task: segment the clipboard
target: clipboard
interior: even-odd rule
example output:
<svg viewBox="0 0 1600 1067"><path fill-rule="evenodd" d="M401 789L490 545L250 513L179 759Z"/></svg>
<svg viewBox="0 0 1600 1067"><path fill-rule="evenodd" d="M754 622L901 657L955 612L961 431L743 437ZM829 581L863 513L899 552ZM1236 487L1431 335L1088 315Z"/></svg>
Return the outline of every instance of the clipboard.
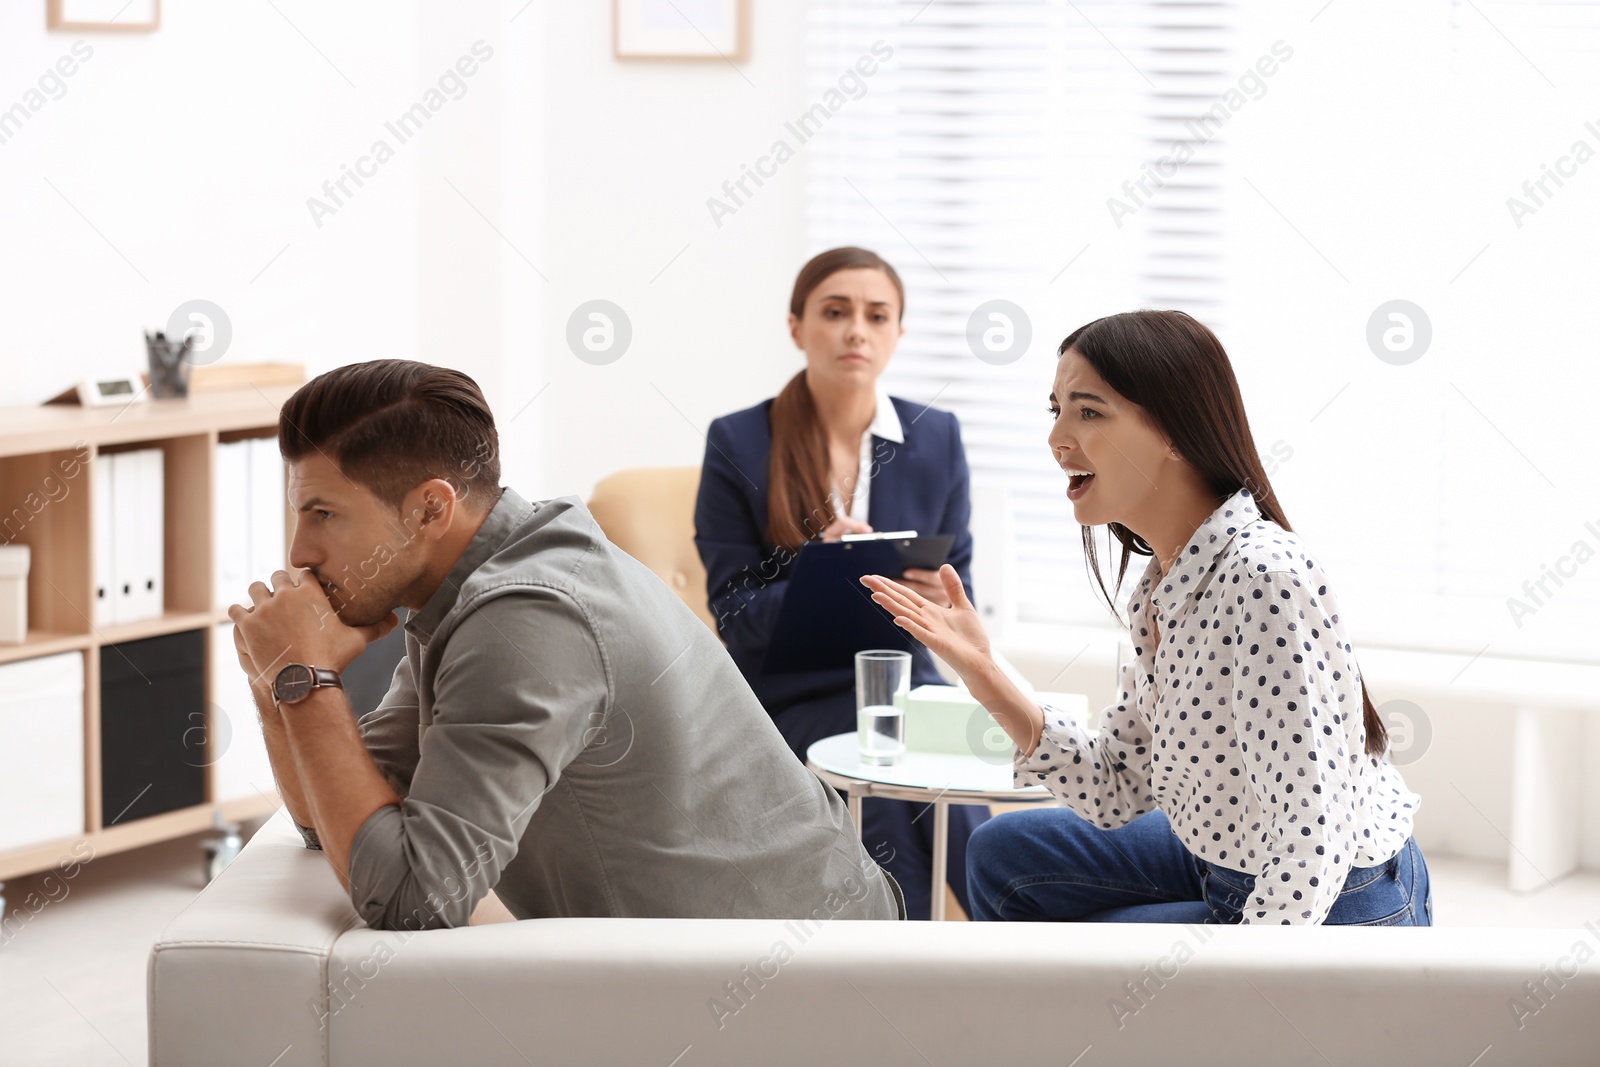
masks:
<svg viewBox="0 0 1600 1067"><path fill-rule="evenodd" d="M894 624L892 615L871 600L871 593L859 579L873 573L896 579L906 568L937 570L947 559L954 535L929 536L829 542L808 542L802 547L789 578L789 583L762 665L763 674L852 668L856 651L877 648L913 650L920 645L907 632Z"/></svg>

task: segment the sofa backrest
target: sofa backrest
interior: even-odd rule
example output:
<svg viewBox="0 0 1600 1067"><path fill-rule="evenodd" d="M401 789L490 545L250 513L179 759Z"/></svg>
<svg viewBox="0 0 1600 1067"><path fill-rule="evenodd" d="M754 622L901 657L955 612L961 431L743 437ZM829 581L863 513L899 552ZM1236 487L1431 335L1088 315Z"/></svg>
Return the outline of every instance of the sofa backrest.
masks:
<svg viewBox="0 0 1600 1067"><path fill-rule="evenodd" d="M281 811L165 931L152 950L149 978L150 1062L157 1067L224 1063L297 1064L692 1064L935 1063L943 1067L1018 1062L1105 1064L1594 1064L1600 1032L1599 923L1595 929L1368 928L787 921L575 919L539 920L412 934L371 930L358 921L321 854L307 851Z"/></svg>

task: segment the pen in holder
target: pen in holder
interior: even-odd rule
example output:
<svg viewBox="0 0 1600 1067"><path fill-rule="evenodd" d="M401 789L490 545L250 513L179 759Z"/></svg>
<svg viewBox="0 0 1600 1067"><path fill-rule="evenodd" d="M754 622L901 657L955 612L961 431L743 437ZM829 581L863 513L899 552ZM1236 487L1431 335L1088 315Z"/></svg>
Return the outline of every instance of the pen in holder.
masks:
<svg viewBox="0 0 1600 1067"><path fill-rule="evenodd" d="M151 396L158 398L182 398L187 396L191 364L188 358L193 348L195 334L189 333L179 342L168 340L163 332L158 331L152 336L147 330L144 334L148 353Z"/></svg>

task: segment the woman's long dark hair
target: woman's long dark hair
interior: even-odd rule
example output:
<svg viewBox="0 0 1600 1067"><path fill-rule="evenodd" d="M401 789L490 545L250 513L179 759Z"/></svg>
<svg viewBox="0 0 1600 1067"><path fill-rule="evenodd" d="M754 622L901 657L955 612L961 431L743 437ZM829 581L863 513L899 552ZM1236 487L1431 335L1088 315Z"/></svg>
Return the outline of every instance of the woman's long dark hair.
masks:
<svg viewBox="0 0 1600 1067"><path fill-rule="evenodd" d="M834 519L829 493L829 467L825 432L802 369L785 386L771 404L770 417L772 442L769 467L768 537L772 544L794 551L806 541L819 535ZM904 286L893 267L872 251L855 247L840 247L819 254L806 263L797 276L791 295L790 312L798 319L803 317L805 303L812 291L834 272L850 269L875 269L883 271L896 289L900 302L900 318L904 311Z"/></svg>
<svg viewBox="0 0 1600 1067"><path fill-rule="evenodd" d="M1255 446L1233 369L1220 341L1208 328L1181 310L1140 310L1103 317L1075 330L1059 345L1059 356L1074 349L1114 391L1141 407L1177 450L1204 478L1219 504L1240 489L1248 486L1260 513L1286 531L1293 530L1275 496ZM1108 552L1112 536L1122 545L1115 586L1120 589L1131 555L1155 556L1152 547L1126 526L1114 521L1108 524ZM1389 738L1362 679L1361 684L1368 756L1382 756ZM1082 530L1086 564L1108 606L1116 613L1101 573L1090 526Z"/></svg>

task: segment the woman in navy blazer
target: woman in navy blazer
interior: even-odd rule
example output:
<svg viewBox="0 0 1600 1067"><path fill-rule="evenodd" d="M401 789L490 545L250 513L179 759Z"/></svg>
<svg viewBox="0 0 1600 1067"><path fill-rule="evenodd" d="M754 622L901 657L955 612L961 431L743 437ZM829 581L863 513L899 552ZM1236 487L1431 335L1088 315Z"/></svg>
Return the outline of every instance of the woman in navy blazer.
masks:
<svg viewBox="0 0 1600 1067"><path fill-rule="evenodd" d="M886 395L876 384L902 334L903 286L890 264L863 248L839 248L814 257L798 275L789 306L791 335L808 363L775 399L715 420L710 427L695 513L696 543L707 570L710 608L733 659L799 759L818 738L856 730L853 668L765 674L762 665L799 547L807 540L835 541L844 533L899 530L954 536L948 559L970 597L969 473L956 417L947 412ZM862 835L874 857L902 885L909 919L930 917L933 825L924 804L869 798L863 805ZM967 838L989 816L985 807L955 806L950 809L948 881L962 907L970 912L964 868ZM946 598L936 572L907 570L901 581L932 600ZM913 649L912 684L943 683L925 647Z"/></svg>

